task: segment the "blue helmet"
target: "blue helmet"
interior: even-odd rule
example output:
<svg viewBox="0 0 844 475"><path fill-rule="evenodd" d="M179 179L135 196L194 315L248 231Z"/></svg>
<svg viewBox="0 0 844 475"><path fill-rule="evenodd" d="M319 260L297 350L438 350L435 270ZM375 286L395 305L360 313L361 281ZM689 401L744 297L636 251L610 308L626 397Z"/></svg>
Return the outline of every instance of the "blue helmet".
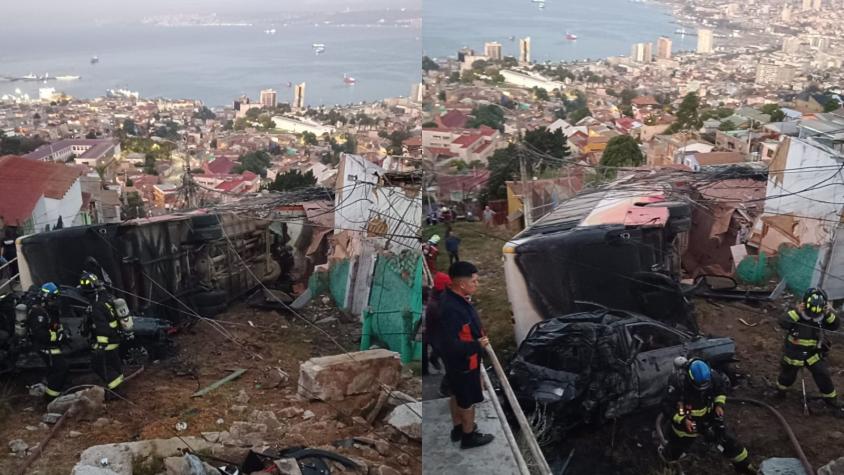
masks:
<svg viewBox="0 0 844 475"><path fill-rule="evenodd" d="M704 360L694 359L689 365L688 374L691 381L696 388L701 389L706 389L710 386L712 378L710 366Z"/></svg>
<svg viewBox="0 0 844 475"><path fill-rule="evenodd" d="M59 289L57 285L52 282L47 282L42 285L41 288L42 295L46 297L48 296L51 297L59 295Z"/></svg>

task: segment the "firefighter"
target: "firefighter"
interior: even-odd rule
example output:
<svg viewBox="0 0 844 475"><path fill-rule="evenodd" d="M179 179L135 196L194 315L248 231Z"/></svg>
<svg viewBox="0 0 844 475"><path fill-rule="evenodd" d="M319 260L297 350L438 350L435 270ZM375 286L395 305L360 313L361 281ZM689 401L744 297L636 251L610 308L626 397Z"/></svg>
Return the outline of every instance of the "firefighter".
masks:
<svg viewBox="0 0 844 475"><path fill-rule="evenodd" d="M825 356L829 349L829 341L824 339L824 330L836 331L840 325L840 320L830 306L825 292L818 288L810 288L805 292L801 303L796 308L790 309L780 321L780 325L787 331L781 368L777 383L777 397L784 397L786 389L793 384L800 369L806 366L811 373L824 401L834 408L841 408Z"/></svg>
<svg viewBox="0 0 844 475"><path fill-rule="evenodd" d="M692 444L697 439L702 436L708 442L715 443L724 456L730 460L737 473L756 474L755 468L751 466L747 451L726 428L724 417L726 398L724 377L719 373L711 369L707 362L697 358L686 361L683 357L677 362L678 370L671 378L664 402L665 413L670 417L671 429L667 434L667 444L658 448L663 459L669 462L678 460Z"/></svg>
<svg viewBox="0 0 844 475"><path fill-rule="evenodd" d="M55 306L55 301L59 294L59 289L52 281L42 285L32 297L27 314L27 323L32 344L47 366L47 381L45 393L46 397L51 400L59 396L66 382L68 373L68 363L60 348L64 338L64 331Z"/></svg>
<svg viewBox="0 0 844 475"><path fill-rule="evenodd" d="M108 389L115 392L122 383L124 378L121 358L119 349L122 336L120 330L119 317L112 298L100 283L98 278L95 274L88 272L83 272L80 278L80 287L91 302L91 305L86 325L92 340L92 352L91 363L93 371L104 380Z"/></svg>

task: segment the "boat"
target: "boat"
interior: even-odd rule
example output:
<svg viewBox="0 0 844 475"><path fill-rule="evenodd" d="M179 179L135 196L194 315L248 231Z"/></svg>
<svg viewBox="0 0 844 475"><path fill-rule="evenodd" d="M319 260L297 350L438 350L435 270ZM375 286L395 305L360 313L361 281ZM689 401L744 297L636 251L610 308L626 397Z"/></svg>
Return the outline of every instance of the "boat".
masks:
<svg viewBox="0 0 844 475"><path fill-rule="evenodd" d="M288 88L292 87L293 83L290 81L287 82L287 86Z"/></svg>
<svg viewBox="0 0 844 475"><path fill-rule="evenodd" d="M71 81L80 79L80 76L68 75L65 75L61 76L57 76L56 79L60 81Z"/></svg>
<svg viewBox="0 0 844 475"><path fill-rule="evenodd" d="M356 84L356 79L346 74L344 74L343 81L347 84L352 85Z"/></svg>
<svg viewBox="0 0 844 475"><path fill-rule="evenodd" d="M265 30L265 34L270 35L275 35L277 31L275 28L271 28L273 29L269 29Z"/></svg>
<svg viewBox="0 0 844 475"><path fill-rule="evenodd" d="M99 60L98 56L93 56L90 61L91 65L99 63L100 60Z"/></svg>
<svg viewBox="0 0 844 475"><path fill-rule="evenodd" d="M509 39L511 41L515 41L516 37L514 36L510 36Z"/></svg>
<svg viewBox="0 0 844 475"><path fill-rule="evenodd" d="M21 79L26 80L37 80L38 78L35 74L31 73L27 75L21 77Z"/></svg>
<svg viewBox="0 0 844 475"><path fill-rule="evenodd" d="M572 41L576 40L578 39L577 35L570 33L567 32L565 36L566 39Z"/></svg>
<svg viewBox="0 0 844 475"><path fill-rule="evenodd" d="M321 43L313 43L312 46L314 49L318 49L320 48L325 49L326 45Z"/></svg>

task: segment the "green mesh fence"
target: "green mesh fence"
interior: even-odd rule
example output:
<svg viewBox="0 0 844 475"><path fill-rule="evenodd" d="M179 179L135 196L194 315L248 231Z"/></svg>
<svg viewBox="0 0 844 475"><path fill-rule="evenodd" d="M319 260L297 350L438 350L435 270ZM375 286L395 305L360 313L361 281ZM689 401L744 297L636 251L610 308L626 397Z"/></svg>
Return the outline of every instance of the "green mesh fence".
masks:
<svg viewBox="0 0 844 475"><path fill-rule="evenodd" d="M403 362L421 358L421 342L416 342L415 331L421 318L422 310L422 282L423 276L421 254L407 250L398 255L379 255L377 259L370 292L369 309L366 313L364 333L373 339L372 343L378 342L390 349L401 353Z"/></svg>
<svg viewBox="0 0 844 475"><path fill-rule="evenodd" d="M771 260L764 252L756 256L748 256L741 261L737 267L736 274L737 280L742 283L754 285L760 285L769 281L774 272Z"/></svg>
<svg viewBox="0 0 844 475"><path fill-rule="evenodd" d="M811 285L814 272L817 264L819 249L817 246L805 245L797 248L784 245L777 250L779 255L777 268L779 276L785 279L788 287L795 295L802 295Z"/></svg>
<svg viewBox="0 0 844 475"><path fill-rule="evenodd" d="M331 295L338 308L342 310L348 310L346 305L349 280L349 274L351 266L349 259L343 259L343 260L332 262L329 270L328 285Z"/></svg>

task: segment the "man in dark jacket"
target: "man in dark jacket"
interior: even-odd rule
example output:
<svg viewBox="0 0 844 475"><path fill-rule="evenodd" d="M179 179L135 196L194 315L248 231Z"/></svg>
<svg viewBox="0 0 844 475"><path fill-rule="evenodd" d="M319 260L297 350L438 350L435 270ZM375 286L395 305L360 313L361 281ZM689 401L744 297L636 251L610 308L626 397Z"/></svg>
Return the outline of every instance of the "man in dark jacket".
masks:
<svg viewBox="0 0 844 475"><path fill-rule="evenodd" d="M461 240L458 236L452 233L449 233L446 238L445 243L446 249L448 253L449 257L449 265L459 261L459 248Z"/></svg>
<svg viewBox="0 0 844 475"><path fill-rule="evenodd" d="M28 325L30 337L34 347L44 361L47 367L46 388L45 393L48 399L52 400L60 395L68 376L68 364L62 352L61 347L64 337L64 330L59 318L59 313L54 301L59 296L59 289L53 282L47 282L38 289L38 295L34 295L28 309Z"/></svg>
<svg viewBox="0 0 844 475"><path fill-rule="evenodd" d="M716 371L711 369L708 362L695 358L682 364L669 380L669 385L663 403L665 414L670 418L671 429L667 434L667 445L659 447L660 455L667 461L677 461L693 443L700 438L716 445L723 456L729 459L737 473L755 474L756 470L750 463L747 450L726 427L724 416L727 397L724 377Z"/></svg>
<svg viewBox="0 0 844 475"><path fill-rule="evenodd" d="M805 293L802 301L797 308L789 310L780 321L780 325L787 331L781 369L777 383L778 395L783 398L786 389L793 384L800 369L806 367L811 373L824 401L831 406L838 408L840 406L825 356L828 349L828 341L824 340L824 331L836 331L840 326L840 320L834 311L829 306L826 293L822 289L810 288Z"/></svg>
<svg viewBox="0 0 844 475"><path fill-rule="evenodd" d="M122 363L119 349L122 338L119 325L119 317L112 298L99 282L98 278L94 273L83 272L80 281L80 287L91 302L91 309L88 319L88 327L93 341L91 362L93 371L99 375L105 382L108 389L114 391L122 384L124 379Z"/></svg>
<svg viewBox="0 0 844 475"><path fill-rule="evenodd" d="M477 447L490 443L493 439L492 435L480 433L475 423L474 405L483 401L480 369L482 349L488 345L488 340L483 331L478 315L469 298L478 289L478 270L471 262L455 262L450 268L449 273L452 280L451 287L445 291L440 303L441 335L443 357L446 368L446 376L451 394L450 407L454 426L451 432L452 442L460 440L462 449Z"/></svg>
<svg viewBox="0 0 844 475"><path fill-rule="evenodd" d="M439 364L442 347L440 335L441 334L440 313L440 302L444 293L451 283L451 279L446 273L438 272L434 275L433 282L433 286L428 296L425 310L423 328L423 345L422 362L423 366L422 371L424 375L428 374L429 364L439 370ZM429 356L428 352L428 346L432 348Z"/></svg>

